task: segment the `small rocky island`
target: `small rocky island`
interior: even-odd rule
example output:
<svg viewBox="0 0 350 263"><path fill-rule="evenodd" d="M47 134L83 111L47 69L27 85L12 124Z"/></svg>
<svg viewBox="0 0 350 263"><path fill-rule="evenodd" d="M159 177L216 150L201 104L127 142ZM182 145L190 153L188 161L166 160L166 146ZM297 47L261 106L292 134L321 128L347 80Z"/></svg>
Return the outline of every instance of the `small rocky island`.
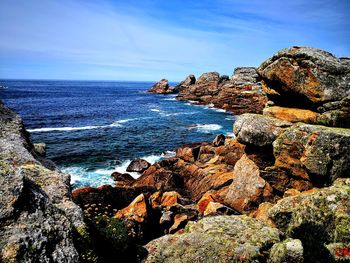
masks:
<svg viewBox="0 0 350 263"><path fill-rule="evenodd" d="M264 62L257 69L249 67L237 68L231 78L215 72L205 73L197 79L191 74L176 87L170 87L168 81L164 79L154 85L149 92L160 94L177 93L177 100L189 100L193 103L211 105L236 114L233 130L235 137L216 136L213 141L184 145L176 150L176 156L151 164L138 158L128 168L130 172L139 172L141 176L136 180L128 174L113 173L117 186L106 185L98 188L84 187L71 193L69 176L58 171L53 163L45 159L43 145L33 145L18 115L0 103L0 178L1 182L0 209L0 262L269 262L273 263L292 262L350 262L350 58L337 58L328 52L313 48L291 47L280 51Z"/></svg>

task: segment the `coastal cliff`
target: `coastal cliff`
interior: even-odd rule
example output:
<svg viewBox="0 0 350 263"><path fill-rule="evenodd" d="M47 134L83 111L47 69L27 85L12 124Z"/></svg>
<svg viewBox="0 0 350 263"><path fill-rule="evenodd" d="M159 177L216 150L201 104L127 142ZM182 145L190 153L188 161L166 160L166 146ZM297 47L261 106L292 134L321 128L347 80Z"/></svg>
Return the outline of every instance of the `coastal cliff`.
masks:
<svg viewBox="0 0 350 263"><path fill-rule="evenodd" d="M338 59L326 51L303 47L292 47L280 51L256 68L237 68L231 78L215 72L206 73L196 79L192 74L175 87L170 87L166 80L156 83L149 92L165 94L178 92L178 100L190 100L200 104L210 104L237 114L233 128L234 136L217 135L212 141L179 146L175 156L150 164L143 160L135 160L127 169L131 172L139 172L140 176L137 180L128 174L112 173L117 186L106 185L98 188L86 187L70 193L69 176L58 172L52 163L44 159L42 146L34 147L18 116L0 103L1 139L1 208L0 249L3 262L79 262L242 262L350 262L350 100L350 59Z"/></svg>

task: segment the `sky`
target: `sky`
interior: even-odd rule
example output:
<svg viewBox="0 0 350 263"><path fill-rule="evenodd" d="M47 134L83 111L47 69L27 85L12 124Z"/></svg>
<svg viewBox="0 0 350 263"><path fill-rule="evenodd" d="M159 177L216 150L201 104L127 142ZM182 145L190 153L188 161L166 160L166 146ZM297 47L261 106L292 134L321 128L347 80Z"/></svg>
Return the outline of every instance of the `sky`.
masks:
<svg viewBox="0 0 350 263"><path fill-rule="evenodd" d="M174 81L179 81L189 74L199 75L205 72L214 71L231 76L235 67L244 66L258 66L266 59L282 48L298 45L315 47L326 50L339 57L350 56L350 0L296 0L292 1L268 0L130 0L0 0L0 79L41 79L153 81L164 78Z"/></svg>

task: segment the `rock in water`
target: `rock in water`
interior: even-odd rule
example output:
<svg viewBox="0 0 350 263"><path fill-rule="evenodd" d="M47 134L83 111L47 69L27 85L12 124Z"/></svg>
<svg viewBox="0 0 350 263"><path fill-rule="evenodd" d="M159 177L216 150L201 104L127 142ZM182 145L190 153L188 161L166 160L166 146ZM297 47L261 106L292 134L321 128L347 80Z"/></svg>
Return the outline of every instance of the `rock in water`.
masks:
<svg viewBox="0 0 350 263"><path fill-rule="evenodd" d="M244 216L216 216L214 217L207 217L196 222L189 222L186 227L181 233L177 233L173 235L167 235L152 241L145 246L149 253L145 262L173 262L242 262L260 262L264 257L263 253L269 249L274 243L279 242L279 230L266 225L255 219Z"/></svg>
<svg viewBox="0 0 350 263"><path fill-rule="evenodd" d="M151 93L164 94L168 94L175 93L175 92L174 88L169 86L168 80L164 79L162 79L154 84L154 85L147 91Z"/></svg>
<svg viewBox="0 0 350 263"><path fill-rule="evenodd" d="M190 86L195 84L196 80L195 76L194 75L190 75L186 77L185 80L181 81L176 87L175 85L175 91L178 92L179 92L190 87Z"/></svg>
<svg viewBox="0 0 350 263"><path fill-rule="evenodd" d="M142 173L146 170L152 165L145 160L141 159L134 159L129 165L126 170L128 172L135 172Z"/></svg>

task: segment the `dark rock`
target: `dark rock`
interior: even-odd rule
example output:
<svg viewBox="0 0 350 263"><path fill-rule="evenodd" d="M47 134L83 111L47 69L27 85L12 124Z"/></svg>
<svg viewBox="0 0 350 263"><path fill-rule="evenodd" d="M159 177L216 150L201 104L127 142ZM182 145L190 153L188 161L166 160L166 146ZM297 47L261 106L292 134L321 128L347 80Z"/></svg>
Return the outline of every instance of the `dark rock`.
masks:
<svg viewBox="0 0 350 263"><path fill-rule="evenodd" d="M122 174L118 172L114 172L110 175L112 176L114 180L118 182L118 185L122 184L123 185L128 185L134 182L135 180L130 174L126 173Z"/></svg>
<svg viewBox="0 0 350 263"><path fill-rule="evenodd" d="M214 139L212 143L213 146L216 147L221 146L225 144L225 141L226 137L222 134L218 135L214 138Z"/></svg>
<svg viewBox="0 0 350 263"><path fill-rule="evenodd" d="M141 159L134 159L129 165L126 170L128 172L135 172L142 173L146 170L151 166L151 164L145 160Z"/></svg>

